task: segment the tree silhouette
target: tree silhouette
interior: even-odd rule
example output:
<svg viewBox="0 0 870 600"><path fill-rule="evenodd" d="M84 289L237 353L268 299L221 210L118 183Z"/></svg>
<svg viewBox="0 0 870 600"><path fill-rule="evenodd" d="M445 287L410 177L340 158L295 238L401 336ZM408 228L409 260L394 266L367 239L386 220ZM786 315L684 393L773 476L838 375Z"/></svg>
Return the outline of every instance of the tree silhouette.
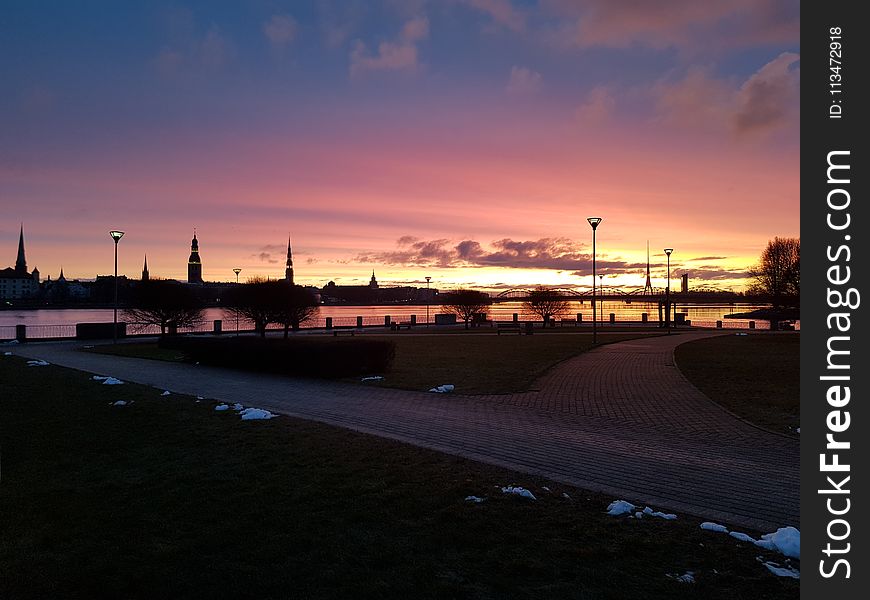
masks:
<svg viewBox="0 0 870 600"><path fill-rule="evenodd" d="M444 305L447 310L456 315L465 322L465 329L469 329L469 324L476 314L482 313L486 314L492 301L489 295L480 291L461 289L447 295Z"/></svg>
<svg viewBox="0 0 870 600"><path fill-rule="evenodd" d="M568 310L569 302L561 292L543 287L539 287L529 293L529 298L523 304L523 309L527 312L539 316L542 320L545 328L552 317L563 314Z"/></svg>
<svg viewBox="0 0 870 600"><path fill-rule="evenodd" d="M288 337L289 329L298 330L300 325L316 316L320 310L313 295L304 288L281 280L254 279L230 290L224 297L224 301L230 315L250 321L254 324L255 331L263 338L269 324L274 323L284 325L284 338Z"/></svg>
<svg viewBox="0 0 870 600"><path fill-rule="evenodd" d="M775 237L767 246L761 255L759 263L748 271L753 280L748 290L752 293L769 295L774 306L778 307L799 302L800 286L800 239Z"/></svg>
<svg viewBox="0 0 870 600"><path fill-rule="evenodd" d="M153 279L137 283L131 294L131 306L124 310L124 318L132 322L134 329L140 330L150 325L160 326L161 336L165 335L168 325L173 322L177 327L195 327L203 322L204 312L202 303L188 286L174 281Z"/></svg>

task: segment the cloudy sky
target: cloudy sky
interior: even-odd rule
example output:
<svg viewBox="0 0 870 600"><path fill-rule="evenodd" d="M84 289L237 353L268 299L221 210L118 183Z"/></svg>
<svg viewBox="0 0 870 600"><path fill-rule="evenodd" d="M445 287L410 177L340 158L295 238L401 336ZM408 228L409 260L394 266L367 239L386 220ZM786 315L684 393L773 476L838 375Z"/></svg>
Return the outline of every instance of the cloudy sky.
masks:
<svg viewBox="0 0 870 600"><path fill-rule="evenodd" d="M307 0L130 2L11 0L0 10L0 203L0 267L14 263L19 223L24 223L28 263L46 275L89 278L112 269L111 228L127 231L120 245L120 272L138 275L146 252L152 275L184 279L191 232L198 230L206 280L232 280L237 266L247 275L282 276L288 234L292 236L298 282L316 284L365 282L374 268L381 282L420 282L428 274L438 286L589 285L592 235L586 216L604 217L598 232L599 265L612 284L643 285L649 239L655 285L664 285L664 246L675 247L671 270L715 285L742 287L741 278L771 237L799 234L799 35L799 2L791 0Z"/></svg>

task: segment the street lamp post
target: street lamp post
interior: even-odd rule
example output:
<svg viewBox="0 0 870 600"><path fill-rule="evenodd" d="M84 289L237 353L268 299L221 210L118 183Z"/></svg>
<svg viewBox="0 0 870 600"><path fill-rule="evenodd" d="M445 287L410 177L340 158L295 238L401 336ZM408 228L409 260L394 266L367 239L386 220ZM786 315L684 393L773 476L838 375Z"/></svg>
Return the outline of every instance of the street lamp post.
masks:
<svg viewBox="0 0 870 600"><path fill-rule="evenodd" d="M114 242L114 294L113 317L113 344L117 343L117 325L118 295L118 243L123 236L125 232L116 230L109 231L109 233Z"/></svg>
<svg viewBox="0 0 870 600"><path fill-rule="evenodd" d="M599 291L604 297L603 284L603 274L599 274ZM604 324L604 312L603 299L600 304L601 311L599 311L602 316L602 324Z"/></svg>
<svg viewBox="0 0 870 600"><path fill-rule="evenodd" d="M236 277L236 282L238 286L239 283L239 275L242 270L241 268L234 268L233 271L235 273ZM236 312L236 336L240 335L239 334L239 316L237 310Z"/></svg>
<svg viewBox="0 0 870 600"><path fill-rule="evenodd" d="M667 256L667 274L666 297L666 311L665 309L667 334L670 335L671 331L670 297L670 256L673 251L673 248L665 248L664 251Z"/></svg>
<svg viewBox="0 0 870 600"><path fill-rule="evenodd" d="M586 219L592 228L593 232L593 296L592 300L593 306L593 344L597 344L597 323L596 290L595 286L596 266L596 231L598 226L603 219L599 217L590 217Z"/></svg>
<svg viewBox="0 0 870 600"><path fill-rule="evenodd" d="M429 321L430 317L429 310L430 303L431 301L429 293L429 288L431 276L426 276L427 289L426 302L426 327L429 328Z"/></svg>

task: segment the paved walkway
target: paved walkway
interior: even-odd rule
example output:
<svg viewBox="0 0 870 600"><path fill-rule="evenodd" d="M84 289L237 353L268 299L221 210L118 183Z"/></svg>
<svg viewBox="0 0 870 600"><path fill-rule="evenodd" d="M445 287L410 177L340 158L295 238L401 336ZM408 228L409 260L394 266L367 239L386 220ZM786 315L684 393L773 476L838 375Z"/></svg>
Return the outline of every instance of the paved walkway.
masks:
<svg viewBox="0 0 870 600"><path fill-rule="evenodd" d="M733 417L690 384L674 365L673 350L678 344L716 334L690 333L610 344L559 364L535 384L536 391L498 396L441 395L248 373L208 367L124 358L76 351L80 343L30 344L15 348L15 353L61 365L184 393L259 407L297 417L324 422L514 469L653 506L766 531L785 525L799 526L799 441L764 432Z"/></svg>

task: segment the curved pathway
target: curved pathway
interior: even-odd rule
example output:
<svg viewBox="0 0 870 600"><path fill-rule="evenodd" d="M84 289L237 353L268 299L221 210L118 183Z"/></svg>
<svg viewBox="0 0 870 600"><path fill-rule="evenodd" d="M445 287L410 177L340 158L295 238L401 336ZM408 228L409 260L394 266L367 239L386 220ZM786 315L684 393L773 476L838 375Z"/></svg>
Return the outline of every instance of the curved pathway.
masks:
<svg viewBox="0 0 870 600"><path fill-rule="evenodd" d="M249 373L201 366L117 357L76 351L78 342L31 344L14 348L15 353L61 365L179 392L269 409L275 412L341 426L545 477L640 503L766 531L785 525L799 526L799 441L760 430L732 416L690 384L674 365L673 350L679 344L717 333L686 333L609 344L561 363L536 382L534 391L496 396L443 395Z"/></svg>

